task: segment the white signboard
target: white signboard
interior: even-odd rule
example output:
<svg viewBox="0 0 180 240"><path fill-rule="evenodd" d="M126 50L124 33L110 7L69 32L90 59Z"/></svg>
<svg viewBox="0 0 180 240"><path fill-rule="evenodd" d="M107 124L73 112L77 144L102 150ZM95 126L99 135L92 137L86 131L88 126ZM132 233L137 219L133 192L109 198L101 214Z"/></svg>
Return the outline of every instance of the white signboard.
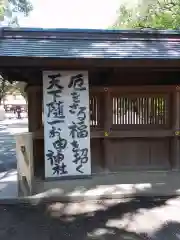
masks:
<svg viewBox="0 0 180 240"><path fill-rule="evenodd" d="M82 71L45 71L43 74L44 107L44 128L45 150L45 178L58 178L72 176L87 175L91 174L90 142L89 111L89 95L88 72Z"/></svg>

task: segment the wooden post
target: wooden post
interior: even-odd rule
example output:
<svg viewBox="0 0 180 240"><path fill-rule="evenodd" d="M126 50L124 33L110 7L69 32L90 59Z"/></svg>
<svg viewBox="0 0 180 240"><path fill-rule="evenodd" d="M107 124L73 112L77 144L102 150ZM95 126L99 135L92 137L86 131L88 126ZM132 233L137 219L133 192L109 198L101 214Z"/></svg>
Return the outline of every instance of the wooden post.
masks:
<svg viewBox="0 0 180 240"><path fill-rule="evenodd" d="M104 110L104 120L105 118L104 125L104 139L103 143L104 147L104 156L103 156L105 164L104 167L110 170L111 168L111 159L112 155L111 150L111 142L108 136L109 136L111 130L112 118L112 108L110 92L109 92L108 88L105 88L104 91L104 105L105 103Z"/></svg>
<svg viewBox="0 0 180 240"><path fill-rule="evenodd" d="M42 103L43 99L42 86L28 86L26 92L27 90L28 102L28 122L29 132L34 132L41 128L42 126Z"/></svg>
<svg viewBox="0 0 180 240"><path fill-rule="evenodd" d="M179 93L180 89L179 87L176 88L176 92L174 93L173 104L172 103L173 109L173 124L174 136L172 142L172 168L175 170L180 170L180 140L179 142L180 134L180 91Z"/></svg>

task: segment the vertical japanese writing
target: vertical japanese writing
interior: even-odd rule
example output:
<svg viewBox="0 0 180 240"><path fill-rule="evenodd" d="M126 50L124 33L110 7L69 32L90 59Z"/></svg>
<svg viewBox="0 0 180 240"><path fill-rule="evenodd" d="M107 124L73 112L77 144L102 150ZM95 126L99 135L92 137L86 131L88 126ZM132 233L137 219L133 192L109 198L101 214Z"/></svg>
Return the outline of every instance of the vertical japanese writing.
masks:
<svg viewBox="0 0 180 240"><path fill-rule="evenodd" d="M84 83L84 78L83 74L76 74L78 75L71 76L70 79L68 86L72 91L71 93L72 99L72 104L69 105L69 113L75 116L75 120L68 126L69 130L69 135L72 140L71 141L72 150L73 156L74 157L73 162L76 166L76 171L81 174L84 174L84 169L83 171L84 164L88 163L88 153L89 149L87 148L81 148L80 143L80 139L87 139L89 134L88 129L88 127L86 123L86 117L87 107L82 105L81 93L87 90L87 89Z"/></svg>
<svg viewBox="0 0 180 240"><path fill-rule="evenodd" d="M60 125L65 122L64 107L64 102L61 96L64 87L60 85L61 74L51 74L53 75L48 75L48 86L47 89L46 87L47 95L50 96L50 100L46 105L46 110L47 116L46 116L49 131L49 139L51 139L52 146L48 146L51 148L47 149L46 156L47 161L49 161L52 169L52 175L59 176L68 174L67 165L65 164L64 157L64 150L66 149L67 145L67 141L65 138L61 137L61 131Z"/></svg>
<svg viewBox="0 0 180 240"><path fill-rule="evenodd" d="M64 113L64 102L59 100L60 99L63 88L60 84L60 79L58 79L62 76L59 74L55 74L57 75L50 75L48 76L50 80L49 81L49 85L47 88L47 94L52 96L52 100L48 103L46 104L47 110L47 116L50 120L51 119L48 123L51 125L59 123L63 123L65 118Z"/></svg>
<svg viewBox="0 0 180 240"><path fill-rule="evenodd" d="M53 71L44 71L43 76L44 102L44 125L45 147L45 178L61 178L73 176L90 175L91 173L90 145L89 126L89 97L88 76L88 72L84 71Z"/></svg>

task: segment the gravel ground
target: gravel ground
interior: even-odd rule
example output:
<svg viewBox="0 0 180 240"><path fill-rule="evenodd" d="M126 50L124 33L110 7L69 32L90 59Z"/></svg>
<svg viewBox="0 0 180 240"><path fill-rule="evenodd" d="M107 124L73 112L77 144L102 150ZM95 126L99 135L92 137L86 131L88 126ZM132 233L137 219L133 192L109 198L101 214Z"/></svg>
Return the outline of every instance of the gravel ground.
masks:
<svg viewBox="0 0 180 240"><path fill-rule="evenodd" d="M70 203L64 204L60 203L56 203L49 205L34 206L13 205L15 206L0 205L0 240L68 240L72 239L81 240L91 239L114 240L119 240L124 239L128 240L132 239L169 240L176 240L180 239L180 217L176 218L172 215L172 209L167 210L167 207L173 208L176 207L176 212L180 211L180 200L167 200L169 201L150 199L135 199L127 201L117 200L97 201L95 202L89 201L77 203Z"/></svg>

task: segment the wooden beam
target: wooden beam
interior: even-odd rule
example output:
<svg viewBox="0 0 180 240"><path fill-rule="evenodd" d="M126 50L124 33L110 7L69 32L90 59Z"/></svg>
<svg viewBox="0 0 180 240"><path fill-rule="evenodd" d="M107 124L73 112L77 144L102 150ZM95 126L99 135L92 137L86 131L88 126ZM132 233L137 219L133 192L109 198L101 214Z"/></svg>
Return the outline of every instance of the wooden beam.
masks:
<svg viewBox="0 0 180 240"><path fill-rule="evenodd" d="M88 69L91 67L110 68L108 67L119 68L130 68L128 67L135 68L139 67L148 68L174 68L179 68L179 60L177 59L137 59L106 59L102 58L102 59L89 58L83 59L85 58L74 58L70 59L62 58L52 58L28 57L12 57L8 56L8 57L1 56L0 58L1 64L1 69L4 67L31 67L38 68L42 70L50 70L54 69L63 70L75 69L79 70Z"/></svg>
<svg viewBox="0 0 180 240"><path fill-rule="evenodd" d="M111 169L111 158L111 142L109 140L108 136L110 132L111 128L112 116L112 108L111 99L110 95L109 90L108 88L104 88L104 122L104 138L103 142L104 150L104 157L103 155L104 163L104 167L110 169Z"/></svg>
<svg viewBox="0 0 180 240"><path fill-rule="evenodd" d="M156 94L174 92L176 91L176 86L174 85L153 85L139 86L133 85L135 86L114 86L108 87L108 91L111 92L117 92L136 93L141 93L145 94L152 93ZM104 91L105 86L96 87L98 86L91 88L91 91L102 92Z"/></svg>
<svg viewBox="0 0 180 240"><path fill-rule="evenodd" d="M100 130L99 131L95 130L91 130L91 135L89 136L93 139L100 139L98 138L109 140L115 138L115 139L130 138L162 138L167 137L171 138L174 137L174 131L172 130L157 130L159 131L154 130L138 131L134 130L132 131L128 130L122 131L110 131L108 136L105 136L105 135L104 131ZM44 133L42 132L35 132L33 136L34 138L39 139L43 139L44 137Z"/></svg>
<svg viewBox="0 0 180 240"><path fill-rule="evenodd" d="M98 131L92 131L91 134L91 138L103 138L108 139L115 138L119 139L126 138L159 138L170 137L174 137L174 131L172 130L122 130L110 131L108 132L108 136L105 137L104 135L104 131L100 131L102 130Z"/></svg>

